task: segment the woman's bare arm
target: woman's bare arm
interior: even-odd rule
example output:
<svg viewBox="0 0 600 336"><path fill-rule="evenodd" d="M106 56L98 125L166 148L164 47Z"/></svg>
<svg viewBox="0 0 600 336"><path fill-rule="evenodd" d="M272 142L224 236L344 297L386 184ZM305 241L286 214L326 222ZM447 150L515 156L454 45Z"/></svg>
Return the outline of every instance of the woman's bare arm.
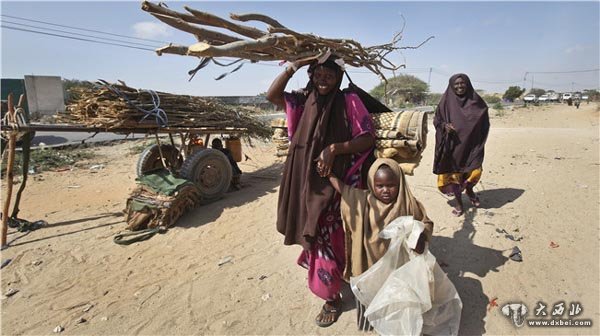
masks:
<svg viewBox="0 0 600 336"><path fill-rule="evenodd" d="M335 157L338 155L349 154L362 152L373 147L375 143L375 139L372 134L368 134L368 133L348 141L340 143L335 143L325 147L316 160L319 174L320 176L325 177L329 175L331 171Z"/></svg>
<svg viewBox="0 0 600 336"><path fill-rule="evenodd" d="M269 88L266 95L266 99L278 107L285 108L284 91L287 84L295 72L302 67L306 65L311 63L314 59L306 59L304 60L296 61L286 67L284 72L277 76Z"/></svg>
<svg viewBox="0 0 600 336"><path fill-rule="evenodd" d="M331 145L334 155L350 154L362 152L374 146L375 144L375 139L372 134L367 133L360 136L349 141L344 142L340 143L335 143Z"/></svg>
<svg viewBox="0 0 600 336"><path fill-rule="evenodd" d="M278 107L285 108L284 93L285 88L288 82L293 75L294 71L289 65L281 74L277 76L269 88L266 95L266 99Z"/></svg>

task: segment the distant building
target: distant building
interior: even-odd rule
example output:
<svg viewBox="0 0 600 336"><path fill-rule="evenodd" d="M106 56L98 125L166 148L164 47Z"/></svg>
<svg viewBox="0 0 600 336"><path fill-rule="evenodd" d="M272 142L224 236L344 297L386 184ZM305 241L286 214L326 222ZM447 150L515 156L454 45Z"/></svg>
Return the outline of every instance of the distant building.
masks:
<svg viewBox="0 0 600 336"><path fill-rule="evenodd" d="M34 118L38 118L47 115L53 115L57 112L62 112L65 110L64 97L64 93L61 76L32 76L24 76L24 79L18 79L2 78L0 83L1 89L1 98L3 101L7 100L8 94L13 93L14 104L17 104L21 94L25 94L25 102L24 107L26 114Z"/></svg>
<svg viewBox="0 0 600 336"><path fill-rule="evenodd" d="M57 76L25 76L25 86L30 114L35 117L38 117L46 115L53 115L59 112L64 112L65 110L63 85L61 77Z"/></svg>

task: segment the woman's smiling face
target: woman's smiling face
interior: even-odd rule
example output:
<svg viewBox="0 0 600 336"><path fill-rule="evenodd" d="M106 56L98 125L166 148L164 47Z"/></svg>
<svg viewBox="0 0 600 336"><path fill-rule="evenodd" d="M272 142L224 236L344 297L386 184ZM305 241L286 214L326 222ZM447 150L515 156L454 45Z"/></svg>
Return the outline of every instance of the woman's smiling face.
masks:
<svg viewBox="0 0 600 336"><path fill-rule="evenodd" d="M467 84L465 80L461 77L459 77L454 81L453 86L454 92L459 96L463 96L466 92Z"/></svg>
<svg viewBox="0 0 600 336"><path fill-rule="evenodd" d="M335 87L337 83L337 74L335 70L322 66L317 66L314 71L312 77L312 81L317 90L320 95L326 95L330 93Z"/></svg>

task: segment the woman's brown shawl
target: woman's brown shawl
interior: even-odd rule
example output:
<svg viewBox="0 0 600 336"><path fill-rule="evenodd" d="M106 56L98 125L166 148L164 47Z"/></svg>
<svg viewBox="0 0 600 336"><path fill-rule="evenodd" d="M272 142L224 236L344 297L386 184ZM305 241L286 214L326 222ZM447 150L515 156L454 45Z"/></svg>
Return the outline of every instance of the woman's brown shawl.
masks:
<svg viewBox="0 0 600 336"><path fill-rule="evenodd" d="M316 160L324 148L330 144L343 142L351 140L351 131L346 115L344 94L338 89L341 81L341 75L337 87L328 96L320 97L314 88L307 97L304 110L290 144L288 156L284 167L279 194L276 229L285 236L284 241L285 245L299 244L308 250L311 240L315 237L319 218L322 212L331 204L335 191L327 179L319 176L316 170ZM344 176L351 163L351 155L336 155L332 171L336 176Z"/></svg>
<svg viewBox="0 0 600 336"><path fill-rule="evenodd" d="M460 172L467 173L482 166L484 155L484 148L490 128L488 108L485 102L475 91L468 76L464 74L456 74L451 77L447 89L443 95L436 110L433 122L436 129L436 141L433 168L434 174L455 173ZM463 78L467 85L466 93L462 96L456 95L453 86L455 80L459 77ZM448 133L445 129L446 123L452 123L457 133Z"/></svg>

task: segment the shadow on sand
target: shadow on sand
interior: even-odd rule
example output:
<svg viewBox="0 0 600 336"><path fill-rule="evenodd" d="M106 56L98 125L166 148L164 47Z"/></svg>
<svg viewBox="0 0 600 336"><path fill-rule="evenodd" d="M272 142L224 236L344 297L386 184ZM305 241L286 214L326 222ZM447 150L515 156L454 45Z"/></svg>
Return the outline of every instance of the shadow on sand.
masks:
<svg viewBox="0 0 600 336"><path fill-rule="evenodd" d="M58 136L49 135L46 135L42 136L36 136L32 142L32 146L39 146L41 142L42 143L46 145L54 145L66 143L69 141L67 138Z"/></svg>
<svg viewBox="0 0 600 336"><path fill-rule="evenodd" d="M280 184L281 173L283 169L283 163L276 163L267 167L248 173L243 173L241 181L243 187L241 190L231 191L225 194L224 198L209 204L200 206L192 211L187 213L179 219L176 227L181 228L187 228L198 227L212 222L218 219L225 208L238 207L251 202L265 195L275 192L276 187Z"/></svg>
<svg viewBox="0 0 600 336"><path fill-rule="evenodd" d="M431 252L437 257L439 265L444 265L443 269L457 289L463 303L460 330L460 334L467 335L481 335L486 332L484 319L487 313L487 308L490 298L483 291L481 281L468 277L466 273L472 273L480 277L485 277L489 271L498 272L498 268L507 262L508 258L502 255L502 251L475 245L473 241L476 231L473 225L473 221L476 215L476 211L466 211L462 228L454 234L453 238L434 236L431 246Z"/></svg>
<svg viewBox="0 0 600 336"><path fill-rule="evenodd" d="M197 227L214 221L219 218L224 208L235 207L251 202L260 197L273 192L280 182L280 178L283 167L283 163L277 163L253 172L243 174L242 181L243 189L231 192L225 194L224 198L207 205L200 206L181 217L177 222L176 227L186 228ZM8 246L14 246L23 245L44 240L51 239L108 226L123 224L123 229L125 228L124 217L119 220L114 222L100 224L93 226L54 235L31 240L19 242L15 242L25 237L31 232L26 232L18 235L9 242ZM108 217L122 217L124 213L119 212L115 213L108 213L77 219L47 224L42 228L77 224L94 221ZM9 234L19 234L16 231Z"/></svg>
<svg viewBox="0 0 600 336"><path fill-rule="evenodd" d="M495 209L500 208L516 200L524 193L524 189L506 188L499 188L497 189L491 189L479 191L478 190L477 194L480 199L481 204L478 208L487 209ZM465 205L465 209L468 208L471 204L467 196L463 192L463 204ZM450 206L454 206L455 202L454 202L453 198L447 202Z"/></svg>
<svg viewBox="0 0 600 336"><path fill-rule="evenodd" d="M18 236L13 238L10 242L7 243L8 247L15 246L24 245L45 240L52 239L69 235L92 230L108 226L121 224L124 221L120 220L119 221L111 222L107 223L99 224L95 226L83 228L78 230L71 231L50 236L35 239L26 241L20 242L15 243L16 241L25 237L31 233L32 231L25 232ZM90 220L94 220L97 218L102 218L107 216L102 216L90 219ZM85 219L78 222L82 222L86 221Z"/></svg>

